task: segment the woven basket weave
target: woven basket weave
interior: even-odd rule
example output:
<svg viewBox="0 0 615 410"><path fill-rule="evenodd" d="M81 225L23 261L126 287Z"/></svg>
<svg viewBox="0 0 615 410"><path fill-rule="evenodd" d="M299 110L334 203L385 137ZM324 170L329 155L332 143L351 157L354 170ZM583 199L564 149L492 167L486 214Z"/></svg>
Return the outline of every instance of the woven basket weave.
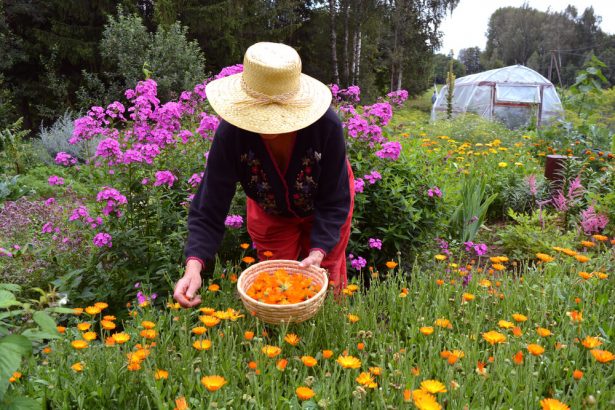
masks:
<svg viewBox="0 0 615 410"><path fill-rule="evenodd" d="M272 324L293 323L298 323L309 319L315 315L321 307L325 299L328 286L328 278L326 270L312 266L308 267L299 267L299 262L292 260L271 260L257 263L251 266L242 272L237 283L237 288L241 299L248 312L254 315L264 322ZM283 269L289 273L298 273L313 279L313 283L321 286L320 291L313 297L305 301L293 304L279 305L267 304L256 300L247 295L247 291L256 279L259 273L264 272L273 272L279 269Z"/></svg>

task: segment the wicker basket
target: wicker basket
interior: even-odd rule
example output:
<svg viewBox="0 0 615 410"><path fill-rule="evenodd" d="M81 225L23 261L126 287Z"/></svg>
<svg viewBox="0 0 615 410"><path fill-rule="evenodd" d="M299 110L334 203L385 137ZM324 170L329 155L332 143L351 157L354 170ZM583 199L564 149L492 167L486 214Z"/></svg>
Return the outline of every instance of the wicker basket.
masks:
<svg viewBox="0 0 615 410"><path fill-rule="evenodd" d="M267 323L273 324L292 323L298 323L309 319L315 315L321 307L325 299L328 286L328 277L326 270L312 266L305 268L299 266L299 261L289 260L271 260L257 263L251 266L242 272L238 280L237 285L238 292L247 311ZM320 291L313 297L305 301L293 304L279 305L267 304L256 300L247 295L247 291L256 279L259 273L264 272L272 272L279 269L283 269L289 273L300 273L311 278L315 284L321 285Z"/></svg>

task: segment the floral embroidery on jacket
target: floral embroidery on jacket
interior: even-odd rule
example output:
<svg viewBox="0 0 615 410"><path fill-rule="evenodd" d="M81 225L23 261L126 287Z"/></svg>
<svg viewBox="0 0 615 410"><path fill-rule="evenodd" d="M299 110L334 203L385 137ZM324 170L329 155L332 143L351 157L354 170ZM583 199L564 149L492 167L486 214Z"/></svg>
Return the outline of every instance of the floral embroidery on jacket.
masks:
<svg viewBox="0 0 615 410"><path fill-rule="evenodd" d="M321 158L321 154L309 148L301 161L301 169L297 175L295 182L295 188L296 192L293 195L293 202L295 207L305 212L312 212L314 209L314 202L313 198L317 190L318 184L315 180L313 173L314 165L319 162Z"/></svg>
<svg viewBox="0 0 615 410"><path fill-rule="evenodd" d="M256 200L263 210L267 213L277 215L281 213L277 208L275 198L272 187L264 170L263 170L261 161L255 156L253 151L249 149L248 153L241 154L240 161L247 165L249 178L248 186L253 190L256 196Z"/></svg>

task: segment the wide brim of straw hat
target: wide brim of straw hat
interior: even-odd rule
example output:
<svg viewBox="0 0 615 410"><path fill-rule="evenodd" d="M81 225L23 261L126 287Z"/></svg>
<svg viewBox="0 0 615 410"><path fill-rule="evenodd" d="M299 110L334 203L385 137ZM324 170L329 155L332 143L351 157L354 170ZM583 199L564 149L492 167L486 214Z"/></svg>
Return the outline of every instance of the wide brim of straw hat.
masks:
<svg viewBox="0 0 615 410"><path fill-rule="evenodd" d="M231 124L248 131L263 134L277 134L286 133L302 129L310 125L323 116L331 104L332 96L329 87L317 80L305 74L300 74L299 88L292 100L305 102L300 104L277 102L272 102L265 104L249 104L253 98L244 91L242 84L242 72L209 82L206 87L206 95L211 106L219 116Z"/></svg>

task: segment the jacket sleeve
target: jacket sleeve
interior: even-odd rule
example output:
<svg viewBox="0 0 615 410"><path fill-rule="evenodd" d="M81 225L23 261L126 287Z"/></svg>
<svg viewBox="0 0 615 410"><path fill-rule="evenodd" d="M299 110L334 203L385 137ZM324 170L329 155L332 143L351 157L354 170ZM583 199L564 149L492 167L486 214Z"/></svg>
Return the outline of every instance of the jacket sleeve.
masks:
<svg viewBox="0 0 615 410"><path fill-rule="evenodd" d="M351 197L347 165L346 146L341 122L336 117L336 121L328 123L329 129L324 131L328 133L323 150L321 160L321 173L319 178L318 189L314 202L314 220L311 235L311 249L321 250L327 255L339 241L341 229L347 218L350 209Z"/></svg>
<svg viewBox="0 0 615 410"><path fill-rule="evenodd" d="M193 259L199 260L203 265L205 260L212 260L220 245L225 229L224 223L234 196L238 179L236 162L238 157L234 155L233 130L229 124L222 121L217 130L208 155L205 171L196 193L190 205L187 224L188 228L188 236L185 248L185 254L186 260Z"/></svg>

